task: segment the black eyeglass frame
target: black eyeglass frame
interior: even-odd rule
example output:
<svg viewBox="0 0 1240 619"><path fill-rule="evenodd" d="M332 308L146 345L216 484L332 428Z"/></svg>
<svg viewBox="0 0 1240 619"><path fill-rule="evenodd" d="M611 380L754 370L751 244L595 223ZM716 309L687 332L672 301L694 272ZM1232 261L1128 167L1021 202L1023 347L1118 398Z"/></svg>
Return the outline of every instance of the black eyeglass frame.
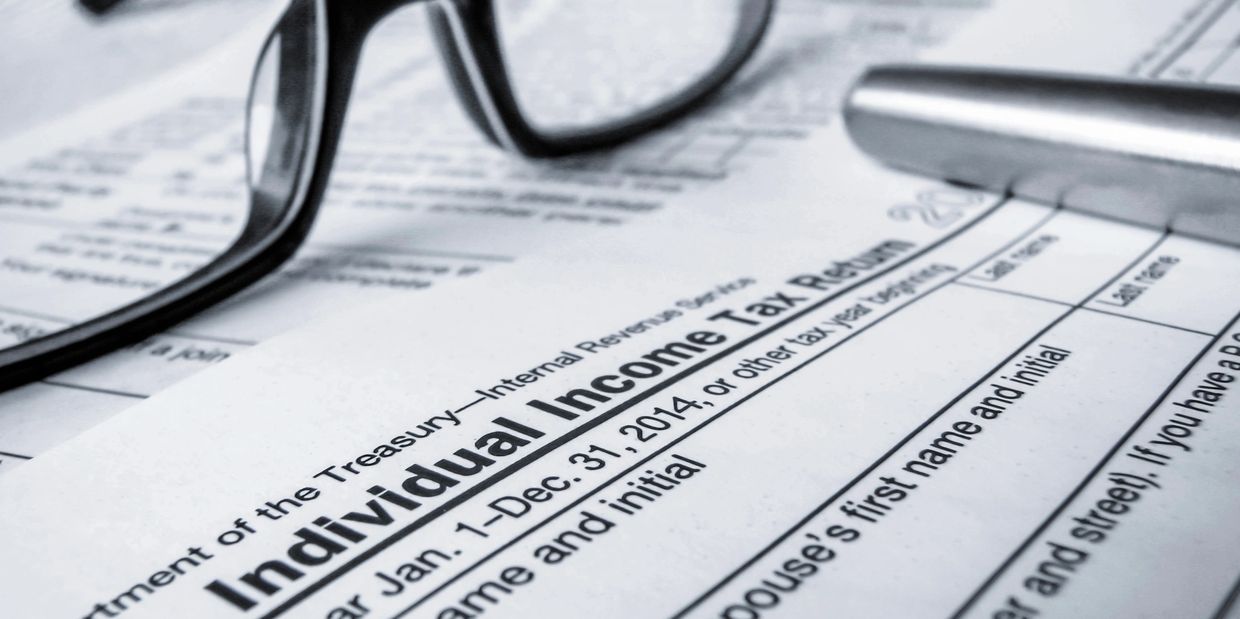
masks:
<svg viewBox="0 0 1240 619"><path fill-rule="evenodd" d="M315 218L328 182L365 37L380 20L398 8L424 0L292 0L265 42L253 80L275 44L281 46L278 111L291 133L284 158L274 163L269 151L262 169L280 179L295 174L294 184L274 191L264 176L251 180L250 212L242 232L224 252L195 272L142 299L92 319L0 351L0 392L40 379L158 333L226 299L276 270L302 245ZM492 144L527 157L556 157L612 147L681 118L717 92L751 56L767 30L775 0L738 0L740 15L731 45L714 69L677 94L627 118L575 131L540 131L522 112L505 64L493 0L428 0L432 36L445 62L455 93L472 121ZM246 120L248 136L254 92L252 85ZM313 29L312 40L304 40L307 24ZM303 62L305 53L312 53L309 66Z"/></svg>

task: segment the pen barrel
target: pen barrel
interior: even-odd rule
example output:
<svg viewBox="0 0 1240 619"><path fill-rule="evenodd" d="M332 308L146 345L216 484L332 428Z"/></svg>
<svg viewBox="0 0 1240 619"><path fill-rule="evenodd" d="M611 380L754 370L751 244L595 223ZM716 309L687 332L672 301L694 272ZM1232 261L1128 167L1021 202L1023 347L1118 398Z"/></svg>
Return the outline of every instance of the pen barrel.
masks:
<svg viewBox="0 0 1240 619"><path fill-rule="evenodd" d="M966 68L891 64L870 69L848 94L844 115L849 135L864 152L894 167L1014 194L1024 198L1232 244L1240 244L1240 91L1206 85Z"/></svg>

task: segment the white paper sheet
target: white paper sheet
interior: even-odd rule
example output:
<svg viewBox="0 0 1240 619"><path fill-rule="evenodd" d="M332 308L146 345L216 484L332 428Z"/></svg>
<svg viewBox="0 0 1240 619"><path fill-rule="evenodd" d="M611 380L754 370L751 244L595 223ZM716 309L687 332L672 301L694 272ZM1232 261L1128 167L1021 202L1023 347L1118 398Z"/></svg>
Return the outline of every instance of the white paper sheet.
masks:
<svg viewBox="0 0 1240 619"><path fill-rule="evenodd" d="M1015 201L1008 203L880 169L854 153L837 127L775 159L755 164L746 182L710 187L615 235L579 240L431 296L401 297L315 322L188 379L1 478L0 593L17 613L80 616L370 617L611 616L777 617L781 616L1208 617L1229 613L1240 573L1240 496L1234 490L1240 432L1235 386L1240 370L1240 250ZM1150 2L1138 5L1165 16L1163 28L1128 29L1133 4L1044 3L1032 16L1002 8L976 25L990 36L1004 27L1042 41L1045 56L1056 57L1051 33L1068 41L1110 25L1108 47L1131 51L1091 68L1118 71L1145 61L1171 67L1208 47L1203 37L1240 5Z"/></svg>
<svg viewBox="0 0 1240 619"><path fill-rule="evenodd" d="M220 45L247 24L263 21L280 0L124 0L100 16L85 9L78 1L0 0L0 34L5 40L5 52L0 58L0 75L4 75L4 97L0 98L0 138L7 138L72 112L94 105L102 99L148 80Z"/></svg>

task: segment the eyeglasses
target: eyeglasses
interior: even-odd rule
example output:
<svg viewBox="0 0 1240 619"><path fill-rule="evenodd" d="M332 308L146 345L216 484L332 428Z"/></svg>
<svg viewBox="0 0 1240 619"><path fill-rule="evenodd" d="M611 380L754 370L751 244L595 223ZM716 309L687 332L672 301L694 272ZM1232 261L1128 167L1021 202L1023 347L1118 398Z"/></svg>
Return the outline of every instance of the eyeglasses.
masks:
<svg viewBox="0 0 1240 619"><path fill-rule="evenodd" d="M526 157L556 157L611 147L678 119L712 96L752 55L767 27L775 0L566 0L540 3L535 0L436 0L428 3L430 29L459 102L478 129L493 145ZM374 26L392 11L421 0L292 0L268 37L256 63L246 110L245 145L250 200L247 221L232 245L200 269L142 299L67 328L0 351L0 390L37 380L163 330L235 294L279 267L303 244L326 190L363 44ZM535 10L554 27L558 18L564 24L554 36L517 44L519 25ZM591 67L588 75L556 73L555 67L568 56Z"/></svg>

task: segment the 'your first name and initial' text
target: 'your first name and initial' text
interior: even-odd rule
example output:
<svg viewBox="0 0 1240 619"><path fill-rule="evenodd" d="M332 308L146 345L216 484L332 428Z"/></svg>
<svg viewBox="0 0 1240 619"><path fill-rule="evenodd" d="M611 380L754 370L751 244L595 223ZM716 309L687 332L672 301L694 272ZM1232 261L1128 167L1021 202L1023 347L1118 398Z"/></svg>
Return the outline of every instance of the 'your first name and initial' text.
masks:
<svg viewBox="0 0 1240 619"><path fill-rule="evenodd" d="M331 580L378 552L365 546L378 540L401 538L555 448L649 395L639 389L656 390L749 343L728 332L747 327L746 338L756 338L834 298L833 294L910 253L917 245L906 241L887 240L852 258L831 262L826 268L788 279L791 287L763 294L759 300L712 314L707 320L720 328L697 330L617 366L613 372L600 375L554 398L527 400L524 408L541 413L531 420L501 415L478 427L475 438L432 464L412 463L404 467L405 477L371 485L365 490L369 497L348 513L312 518L292 533L286 549L233 578L215 578L203 588L212 598L237 611L250 611L264 602L289 595L287 589L307 577ZM756 358L743 360L732 370L732 378L751 379L798 354L796 348L817 345L837 329L852 330L852 322L873 311L866 303L885 303L917 293L918 285L955 269L936 264L872 295L808 330L796 333L780 346ZM319 487L308 486L254 509L257 519L237 518L231 527L216 537L217 552L261 536L264 522L288 518L324 493ZM428 435L451 429L461 432L460 410L438 415L349 463L365 468L394 458ZM131 608L187 573L178 558L174 572L162 571L106 602L97 603L86 618L113 617ZM712 402L677 398L671 407L640 417L625 434L640 442L686 416L688 409L713 406ZM635 450L612 450L595 445L595 454L575 454L570 463L591 471L591 464L609 457L619 457ZM312 476L343 485L358 477L358 467L330 467ZM712 382L714 393L728 393L738 388L736 382L722 377ZM343 571L338 568L350 554L355 557ZM555 430L548 424L567 423L567 429ZM206 557L218 556L195 546ZM207 561L199 557L190 568Z"/></svg>

